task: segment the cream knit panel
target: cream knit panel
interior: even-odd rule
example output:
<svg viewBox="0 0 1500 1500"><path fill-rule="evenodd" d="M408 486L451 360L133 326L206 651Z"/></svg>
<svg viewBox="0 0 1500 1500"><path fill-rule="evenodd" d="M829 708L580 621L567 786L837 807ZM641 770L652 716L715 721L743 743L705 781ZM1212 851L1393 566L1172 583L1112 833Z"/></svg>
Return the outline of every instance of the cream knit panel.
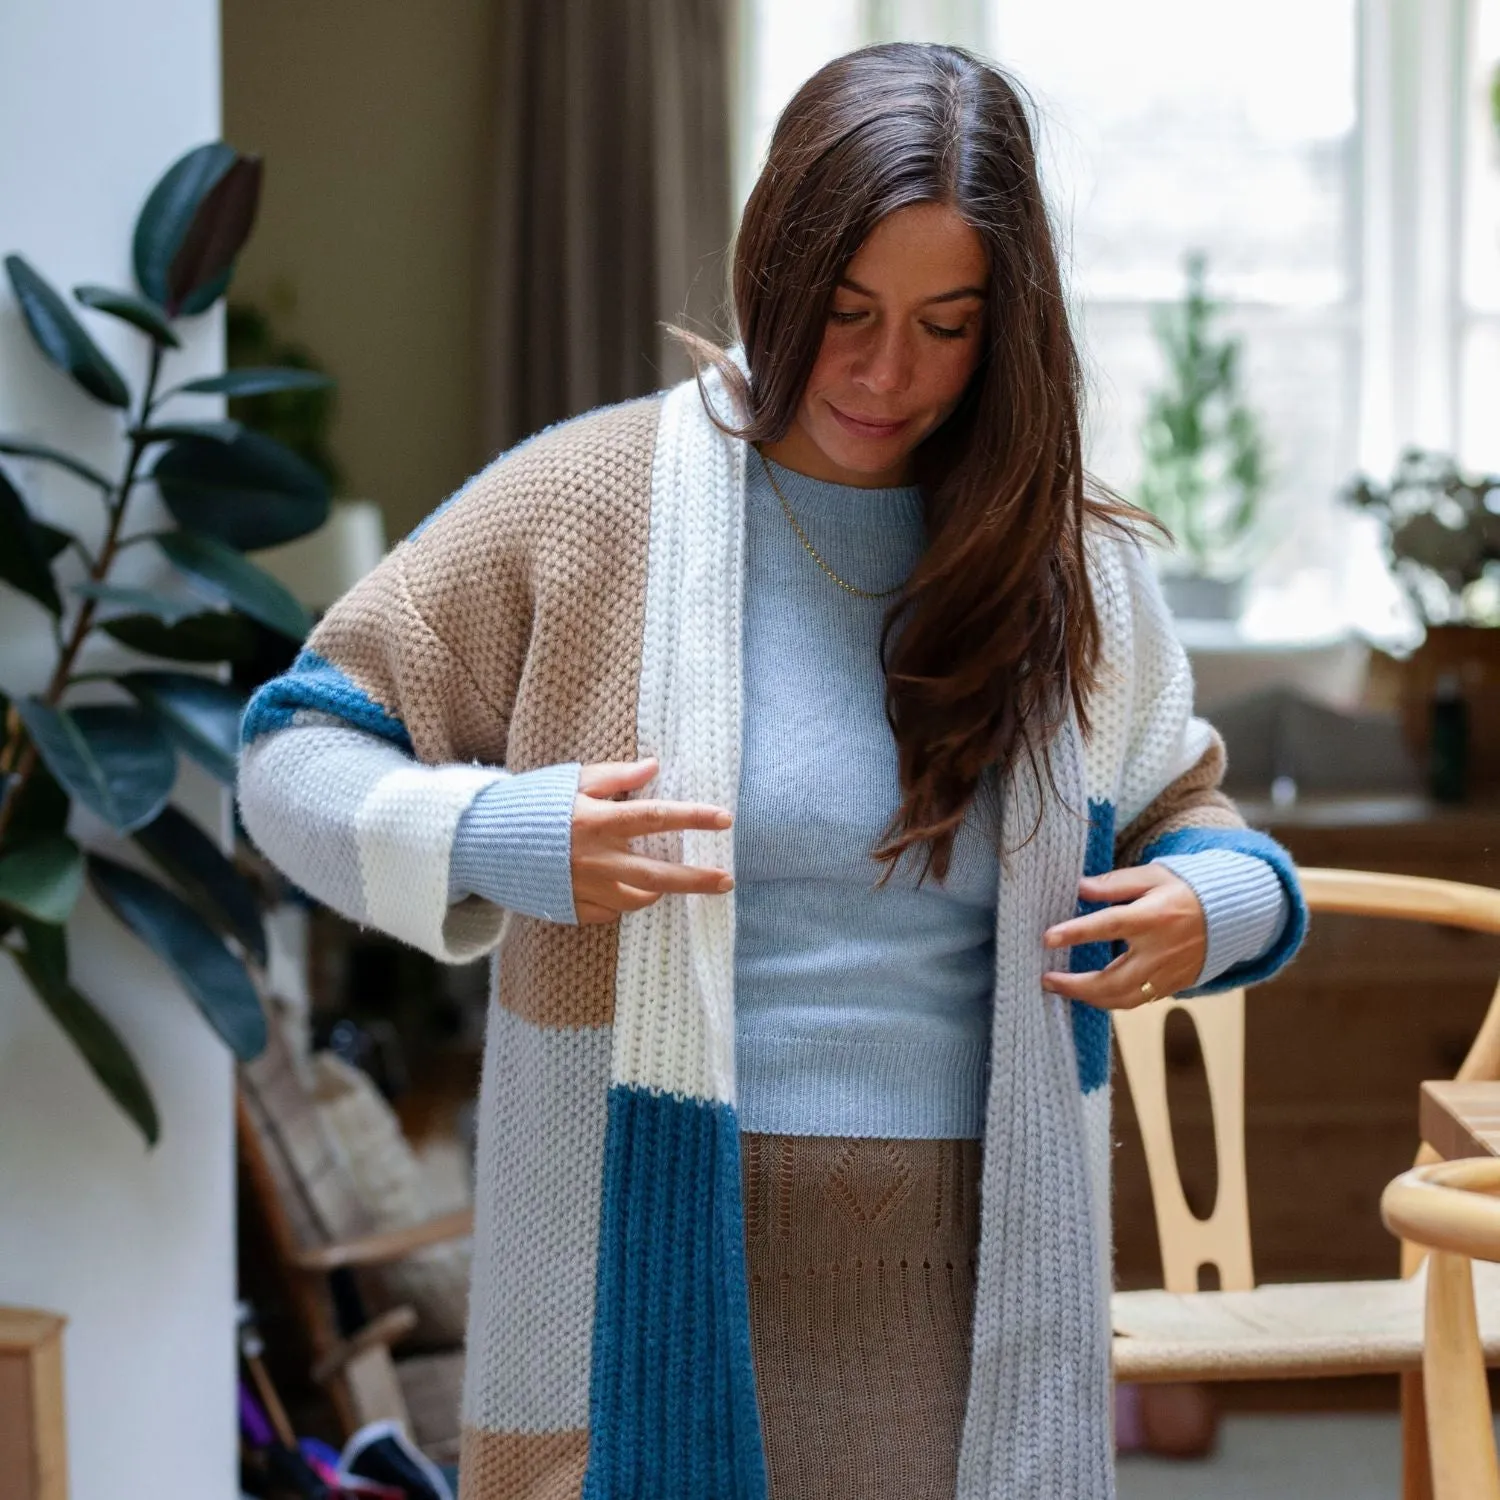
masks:
<svg viewBox="0 0 1500 1500"><path fill-rule="evenodd" d="M504 775L502 771L466 766L424 766L413 763L402 751L357 730L313 722L298 722L251 744L242 755L237 791L246 828L257 845L302 887L353 920L396 936L445 962L468 962L491 949L502 935L506 914L476 899L448 905L447 874L454 832L461 814L478 791Z"/></svg>
<svg viewBox="0 0 1500 1500"><path fill-rule="evenodd" d="M638 717L639 753L659 756L661 771L653 795L735 808L738 796L744 443L726 438L702 417L699 392L692 382L671 391L663 405L656 451ZM733 1009L734 909L732 896L672 896L624 917L621 924L614 1024L613 1082L690 1098L734 1102ZM688 863L733 869L733 830L682 834L679 855L664 847L660 852Z"/></svg>
<svg viewBox="0 0 1500 1500"><path fill-rule="evenodd" d="M1215 738L1210 725L1193 716L1193 685L1190 667L1142 544L1114 533L1096 531L1089 538L1090 571L1103 634L1099 688L1088 704L1092 732L1086 748L1086 783L1089 800L1113 802L1117 829L1127 826L1169 785L1195 766Z"/></svg>

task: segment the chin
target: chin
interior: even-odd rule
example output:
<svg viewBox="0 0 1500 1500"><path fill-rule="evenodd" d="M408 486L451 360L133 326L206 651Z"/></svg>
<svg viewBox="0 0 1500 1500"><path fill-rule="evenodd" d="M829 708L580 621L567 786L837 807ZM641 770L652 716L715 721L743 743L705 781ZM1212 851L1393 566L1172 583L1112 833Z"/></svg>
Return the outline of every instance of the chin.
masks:
<svg viewBox="0 0 1500 1500"><path fill-rule="evenodd" d="M829 430L818 431L813 434L815 441L826 457L841 468L855 474L877 476L903 465L917 445L904 434L884 439L863 439L852 436L834 423L828 423Z"/></svg>

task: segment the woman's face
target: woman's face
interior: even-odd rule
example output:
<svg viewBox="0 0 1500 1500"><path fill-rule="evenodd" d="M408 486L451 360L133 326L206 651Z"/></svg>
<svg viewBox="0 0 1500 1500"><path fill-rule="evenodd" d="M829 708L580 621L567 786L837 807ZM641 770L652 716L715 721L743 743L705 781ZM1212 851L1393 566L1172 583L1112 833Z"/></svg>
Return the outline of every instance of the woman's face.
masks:
<svg viewBox="0 0 1500 1500"><path fill-rule="evenodd" d="M898 210L879 222L846 268L834 296L818 357L786 437L764 448L779 463L816 478L869 487L909 483L912 453L954 410L978 364L983 346L988 264L980 235L946 204L924 203Z"/></svg>

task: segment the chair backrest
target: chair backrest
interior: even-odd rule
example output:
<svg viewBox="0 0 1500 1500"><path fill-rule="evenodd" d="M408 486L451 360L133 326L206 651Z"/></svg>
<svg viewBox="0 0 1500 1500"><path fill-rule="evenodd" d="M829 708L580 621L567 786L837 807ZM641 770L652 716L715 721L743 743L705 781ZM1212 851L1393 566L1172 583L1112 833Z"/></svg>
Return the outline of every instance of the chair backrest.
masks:
<svg viewBox="0 0 1500 1500"><path fill-rule="evenodd" d="M1160 1245L1165 1290L1180 1293L1197 1291L1202 1267L1215 1266L1221 1290L1247 1290L1255 1285L1245 1162L1244 991L1238 990L1190 1000L1169 999L1113 1015L1114 1032L1142 1135ZM1306 869L1298 871L1310 911L1436 923L1500 934L1500 890L1428 878L1346 870ZM1217 1198L1209 1218L1200 1218L1189 1208L1174 1149L1167 1095L1164 1040L1167 1021L1175 1010L1187 1014L1196 1029L1208 1082L1217 1161ZM1456 1076L1461 1080L1500 1079L1500 987L1499 983L1483 1021ZM1403 1252L1403 1273L1414 1271L1420 1257ZM1432 1158L1419 1152L1418 1163Z"/></svg>
<svg viewBox="0 0 1500 1500"><path fill-rule="evenodd" d="M359 1201L348 1170L318 1112L318 1108L280 1025L268 1026L268 1045L259 1057L239 1068L239 1120L242 1149L281 1252L306 1250L369 1233L376 1227Z"/></svg>
<svg viewBox="0 0 1500 1500"><path fill-rule="evenodd" d="M1430 1252L1426 1285L1423 1373L1433 1500L1500 1500L1500 1463L1497 1459L1484 1357L1476 1314L1471 1259L1500 1260L1500 1160L1470 1159L1416 1167L1389 1183L1381 1199L1382 1218L1393 1234Z"/></svg>

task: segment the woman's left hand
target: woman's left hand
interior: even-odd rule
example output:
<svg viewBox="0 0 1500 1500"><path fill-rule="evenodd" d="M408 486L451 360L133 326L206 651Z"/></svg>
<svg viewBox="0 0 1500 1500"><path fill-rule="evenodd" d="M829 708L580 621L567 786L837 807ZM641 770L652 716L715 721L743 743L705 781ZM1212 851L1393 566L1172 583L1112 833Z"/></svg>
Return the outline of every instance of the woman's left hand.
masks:
<svg viewBox="0 0 1500 1500"><path fill-rule="evenodd" d="M1084 901L1114 903L1056 925L1043 934L1047 948L1065 948L1094 941L1125 940L1127 950L1101 970L1075 973L1058 970L1044 974L1043 985L1048 991L1106 1009L1129 1009L1191 986L1201 971L1208 943L1203 910L1191 886L1164 865L1152 864L1121 869L1081 880L1078 891Z"/></svg>

